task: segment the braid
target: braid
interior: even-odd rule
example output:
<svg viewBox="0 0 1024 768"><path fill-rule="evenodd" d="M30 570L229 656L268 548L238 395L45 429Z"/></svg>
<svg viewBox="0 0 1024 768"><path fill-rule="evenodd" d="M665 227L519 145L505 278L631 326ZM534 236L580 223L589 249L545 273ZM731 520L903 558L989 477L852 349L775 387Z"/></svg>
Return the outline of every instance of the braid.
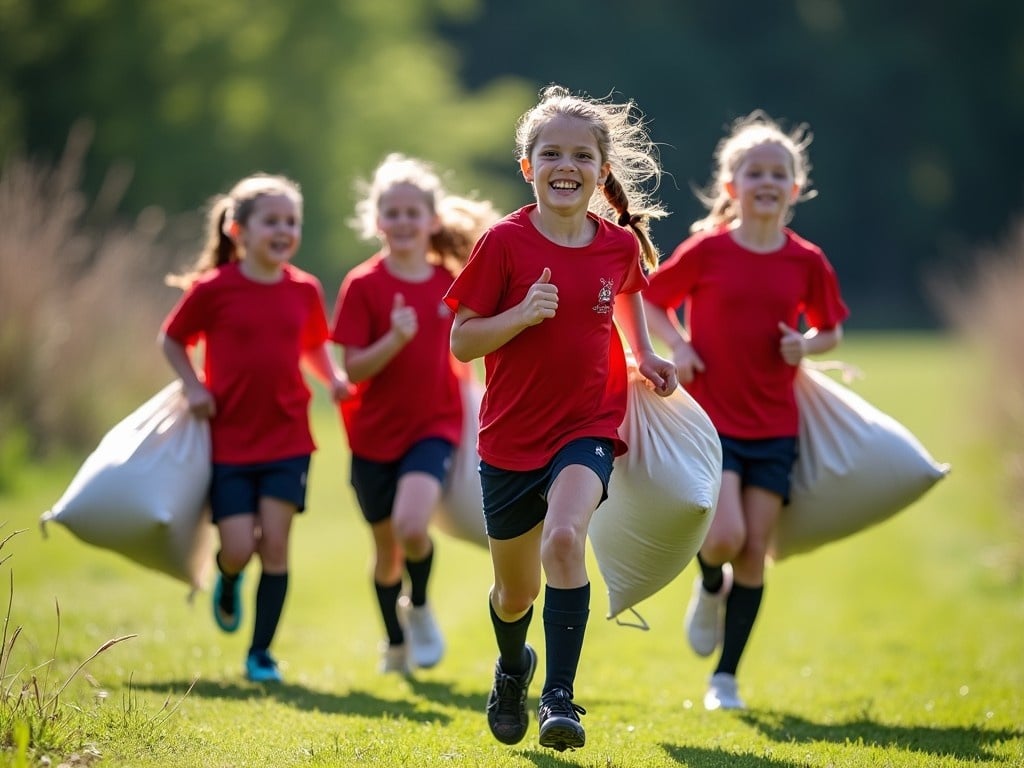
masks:
<svg viewBox="0 0 1024 768"><path fill-rule="evenodd" d="M659 254L648 233L648 221L645 215L633 214L629 213L629 203L625 191L613 174L609 173L602 187L604 195L609 204L618 215L617 222L619 226L631 228L638 239L641 247L643 265L650 271L656 269L659 262Z"/></svg>

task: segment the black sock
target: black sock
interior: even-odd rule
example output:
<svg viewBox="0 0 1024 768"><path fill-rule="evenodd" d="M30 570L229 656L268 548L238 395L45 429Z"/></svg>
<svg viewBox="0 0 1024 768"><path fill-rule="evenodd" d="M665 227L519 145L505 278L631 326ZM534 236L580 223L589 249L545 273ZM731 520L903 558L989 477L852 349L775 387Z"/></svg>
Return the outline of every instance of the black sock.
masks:
<svg viewBox="0 0 1024 768"><path fill-rule="evenodd" d="M430 553L422 560L416 561L405 560L405 565L410 581L410 601L413 606L419 607L425 605L427 601L427 586L431 572L434 549L432 541Z"/></svg>
<svg viewBox="0 0 1024 768"><path fill-rule="evenodd" d="M532 619L533 609L532 605L523 616L514 622L505 622L500 619L495 612L493 606L488 598L489 611L499 651L499 663L503 672L515 676L522 675L529 668L529 660L525 649L527 633Z"/></svg>
<svg viewBox="0 0 1024 768"><path fill-rule="evenodd" d="M220 561L220 551L215 557L216 565L221 576L222 586L219 603L221 610L225 613L233 616L238 609L233 598L234 596L234 587L240 575L239 573L229 574L224 571Z"/></svg>
<svg viewBox="0 0 1024 768"><path fill-rule="evenodd" d="M279 623L285 601L288 585L288 572L283 573L262 573L257 590L253 637L251 650L264 650L269 649Z"/></svg>
<svg viewBox="0 0 1024 768"><path fill-rule="evenodd" d="M404 633L398 618L397 603L401 593L402 583L400 579L398 582L392 585L383 585L374 581L375 591L389 644L398 645L404 643Z"/></svg>
<svg viewBox="0 0 1024 768"><path fill-rule="evenodd" d="M573 695L575 678L581 654L588 619L591 588L589 583L581 587L569 589L558 589L547 585L543 613L547 666L546 678L542 693L558 688L563 688Z"/></svg>
<svg viewBox="0 0 1024 768"><path fill-rule="evenodd" d="M723 565L709 565L702 557L698 550L697 557L698 562L702 575L703 588L709 593L714 594L720 591L724 583Z"/></svg>
<svg viewBox="0 0 1024 768"><path fill-rule="evenodd" d="M726 601L725 629L722 653L715 672L723 672L735 675L741 657L749 638L762 601L764 586L749 587L734 583Z"/></svg>

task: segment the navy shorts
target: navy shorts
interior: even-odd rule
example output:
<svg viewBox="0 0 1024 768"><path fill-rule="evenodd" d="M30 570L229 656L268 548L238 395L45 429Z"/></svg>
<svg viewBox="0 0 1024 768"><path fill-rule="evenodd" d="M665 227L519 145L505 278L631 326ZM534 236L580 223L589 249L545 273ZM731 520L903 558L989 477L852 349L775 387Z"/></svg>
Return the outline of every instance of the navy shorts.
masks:
<svg viewBox="0 0 1024 768"><path fill-rule="evenodd" d="M594 471L602 482L602 502L606 499L614 458L613 443L608 439L578 438L563 446L546 466L535 470L521 471L504 470L480 461L480 471L486 533L491 538L501 540L513 539L528 532L545 518L547 510L547 493L558 474L569 465L583 465Z"/></svg>
<svg viewBox="0 0 1024 768"><path fill-rule="evenodd" d="M260 498L269 497L293 504L299 513L305 509L305 502L310 454L269 462L237 465L213 463L209 496L213 523L232 516L257 513Z"/></svg>
<svg viewBox="0 0 1024 768"><path fill-rule="evenodd" d="M351 460L351 482L364 517L368 523L373 524L391 517L399 479L409 472L422 472L435 477L443 486L450 471L454 449L453 443L441 438L427 438L414 444L400 459L390 462L378 462L352 455Z"/></svg>
<svg viewBox="0 0 1024 768"><path fill-rule="evenodd" d="M791 486L792 470L798 455L798 441L796 437L788 437L761 439L738 439L719 435L723 451L723 471L730 470L739 474L742 486L755 486L774 492L783 498L783 504L788 504Z"/></svg>

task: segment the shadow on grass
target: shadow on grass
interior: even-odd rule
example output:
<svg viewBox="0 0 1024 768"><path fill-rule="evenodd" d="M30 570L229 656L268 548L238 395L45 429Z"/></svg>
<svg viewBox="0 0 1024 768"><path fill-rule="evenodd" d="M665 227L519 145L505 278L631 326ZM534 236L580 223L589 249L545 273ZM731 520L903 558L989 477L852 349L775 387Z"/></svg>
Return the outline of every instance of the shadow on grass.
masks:
<svg viewBox="0 0 1024 768"><path fill-rule="evenodd" d="M408 701L380 698L371 693L352 689L342 693L329 693L290 683L261 684L197 680L188 696L215 699L228 699L242 701L263 697L272 698L300 710L307 711L314 710L329 714L341 714L368 717L384 716L412 721L446 724L451 720L450 715L436 708L423 708L423 701ZM179 690L187 690L192 681L165 681L167 682L133 683L135 689L162 693ZM444 703L444 696L437 703Z"/></svg>
<svg viewBox="0 0 1024 768"><path fill-rule="evenodd" d="M1024 738L1024 730L986 729L978 727L893 725L876 722L863 716L843 722L819 723L791 714L748 711L739 716L743 721L762 732L767 738L780 743L805 743L824 742L893 748L939 756L950 756L965 760L987 761L999 759L986 745Z"/></svg>
<svg viewBox="0 0 1024 768"><path fill-rule="evenodd" d="M752 754L738 754L722 749L681 746L662 742L662 747L670 757L682 766L689 766L703 768L804 768L806 763L798 763L770 758Z"/></svg>

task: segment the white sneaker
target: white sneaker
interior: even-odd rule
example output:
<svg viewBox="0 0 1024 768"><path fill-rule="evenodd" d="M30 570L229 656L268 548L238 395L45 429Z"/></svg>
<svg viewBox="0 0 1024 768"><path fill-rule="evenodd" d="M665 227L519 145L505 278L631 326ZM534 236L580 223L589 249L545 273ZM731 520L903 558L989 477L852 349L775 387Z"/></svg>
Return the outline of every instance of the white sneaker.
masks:
<svg viewBox="0 0 1024 768"><path fill-rule="evenodd" d="M381 646L381 660L379 666L379 670L382 674L395 673L406 676L410 675L412 670L409 661L409 654L407 644L391 645L385 641Z"/></svg>
<svg viewBox="0 0 1024 768"><path fill-rule="evenodd" d="M724 634L725 604L733 583L733 577L731 565L727 563L723 567L723 584L719 591L713 594L704 589L702 580L699 576L694 584L693 593L685 616L684 625L688 642L696 654L703 657L710 656L722 643Z"/></svg>
<svg viewBox="0 0 1024 768"><path fill-rule="evenodd" d="M734 675L726 673L714 673L709 681L709 687L704 698L704 708L710 711L721 709L726 710L743 710L747 707L738 694L737 682Z"/></svg>
<svg viewBox="0 0 1024 768"><path fill-rule="evenodd" d="M412 662L419 668L429 668L438 664L444 655L445 643L428 603L422 606L413 606L406 595L400 601L399 605L404 615L404 629L406 633Z"/></svg>

